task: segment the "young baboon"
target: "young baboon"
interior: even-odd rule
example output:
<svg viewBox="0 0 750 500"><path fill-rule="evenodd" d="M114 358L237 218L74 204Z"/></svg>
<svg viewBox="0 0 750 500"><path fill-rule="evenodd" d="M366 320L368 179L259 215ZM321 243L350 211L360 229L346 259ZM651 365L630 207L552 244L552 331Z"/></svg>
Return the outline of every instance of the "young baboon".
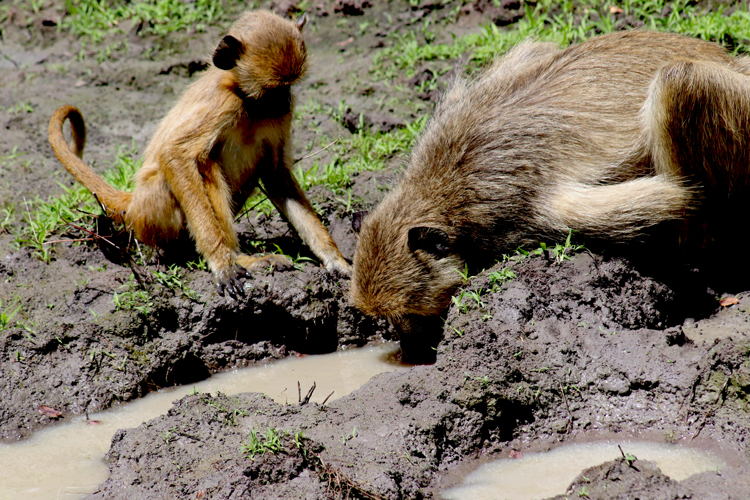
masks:
<svg viewBox="0 0 750 500"><path fill-rule="evenodd" d="M175 240L186 225L199 252L206 260L215 277L219 291L234 296L243 291L239 278L252 269L292 265L288 257L275 255L253 257L241 254L232 219L261 180L269 198L328 269L350 274L350 266L340 253L291 173L290 142L293 101L291 86L302 78L307 68L307 52L301 32L306 16L294 23L264 10L243 14L220 41L213 55L213 65L191 86L161 123L145 152L142 168L136 173L136 186L133 193L116 190L81 161L85 138L85 125L80 111L72 106L63 106L52 116L49 126L49 139L57 157L71 174L94 194L111 218L124 224L143 243L162 247ZM62 125L69 118L73 137L70 147L64 139Z"/></svg>
<svg viewBox="0 0 750 500"><path fill-rule="evenodd" d="M389 318L408 347L435 341L426 327L449 303L465 265L486 265L503 252L546 239L563 239L571 230L588 238L629 241L657 224L678 220L680 237L701 245L712 236L704 230L704 223L734 200L747 199L750 163L750 76L750 60L730 57L721 46L677 35L646 31L629 31L597 37L563 50L551 44L529 42L517 46L473 81L457 81L443 98L411 154L408 167L399 185L362 221L354 262L351 292L353 303L367 314Z"/></svg>

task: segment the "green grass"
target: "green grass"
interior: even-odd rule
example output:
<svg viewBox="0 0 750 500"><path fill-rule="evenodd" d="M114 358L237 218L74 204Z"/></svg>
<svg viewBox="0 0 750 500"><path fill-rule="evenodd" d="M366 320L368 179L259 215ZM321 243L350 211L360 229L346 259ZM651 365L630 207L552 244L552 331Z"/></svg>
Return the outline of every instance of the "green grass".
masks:
<svg viewBox="0 0 750 500"><path fill-rule="evenodd" d="M3 309L2 301L0 298L0 310L3 310L0 313L0 331L7 329L11 323L14 317L18 312L22 308L20 303L14 310L12 305L8 305Z"/></svg>
<svg viewBox="0 0 750 500"><path fill-rule="evenodd" d="M16 206L8 201L4 201L2 210L0 208L0 234L5 232L9 232L14 225L15 221L15 214Z"/></svg>
<svg viewBox="0 0 750 500"><path fill-rule="evenodd" d="M570 260L570 255L583 250L586 250L585 246L581 245L575 245L571 244L572 230L568 234L566 240L563 244L557 243L551 250L555 259L558 263L562 263L565 260Z"/></svg>
<svg viewBox="0 0 750 500"><path fill-rule="evenodd" d="M295 174L303 190L307 190L311 187L317 185L326 185L336 193L341 195L350 182L350 175L355 172L383 170L387 160L395 155L408 151L422 129L427 117L423 117L410 124L403 129L398 129L387 133L361 129L354 134L339 141L331 150L332 160L323 166L316 159L312 166L304 170L299 165L295 170Z"/></svg>
<svg viewBox="0 0 750 500"><path fill-rule="evenodd" d="M120 287L121 293L116 292L115 290L112 301L116 308L116 311L123 310L132 310L145 315L150 314L154 305L147 291L139 288L139 284L135 281L133 273L131 274L128 282Z"/></svg>
<svg viewBox="0 0 750 500"><path fill-rule="evenodd" d="M429 43L429 37L422 37L415 31L392 35L396 42L375 56L372 71L375 77L391 81L400 76L409 78L427 61L453 61L468 53L468 64L471 69L483 66L518 43L529 38L556 43L563 46L582 41L596 35L613 32L617 29L617 19L609 10L611 3L598 1L585 1L581 2L542 0L533 7L527 5L526 15L518 22L505 28L499 28L492 24L484 26L481 32L456 38L450 43ZM716 5L709 11L691 4L690 0L669 1L665 0L627 0L616 4L627 15L633 16L649 29L679 33L721 43L735 53L750 53L750 15L747 5L741 3L733 13L727 14L725 5ZM664 17L660 15L667 8L671 8L671 13Z"/></svg>
<svg viewBox="0 0 750 500"><path fill-rule="evenodd" d="M268 428L265 434L261 434L255 430L251 430L247 442L241 445L241 450L246 457L254 460L257 455L261 455L267 453L277 453L283 449L283 445L280 438L285 434L278 429ZM296 435L294 440L297 441Z"/></svg>
<svg viewBox="0 0 750 500"><path fill-rule="evenodd" d="M20 227L15 233L15 241L18 246L30 248L35 256L46 262L50 262L53 257L52 251L54 242L90 239L91 235L75 227L91 227L92 214L101 214L101 209L94 198L84 186L77 183L71 188L61 186L64 191L62 195L52 196L45 200L38 198L30 201L26 200L21 208L25 213L21 215L27 224ZM133 174L140 167L141 161L136 159L137 153L133 145L129 148L119 148L112 168L102 176L117 189L131 191L134 186Z"/></svg>
<svg viewBox="0 0 750 500"><path fill-rule="evenodd" d="M225 15L224 2L215 0L195 0L191 2L180 0L133 0L129 2L123 2L111 0L66 0L66 14L61 23L60 28L78 37L84 43L98 44L111 35L124 32L120 25L129 20L128 26L133 27L142 23L142 29L138 34L163 36L173 32L190 29L198 32L205 31L206 27L223 19Z"/></svg>
<svg viewBox="0 0 750 500"><path fill-rule="evenodd" d="M517 276L512 270L504 266L502 269L489 273L488 277L489 281L492 286L490 291L496 291L506 282L516 278Z"/></svg>
<svg viewBox="0 0 750 500"><path fill-rule="evenodd" d="M163 286L172 290L181 292L182 295L193 301L200 302L200 299L196 290L189 287L182 276L182 272L179 266L173 264L168 267L166 271L151 271L157 282Z"/></svg>

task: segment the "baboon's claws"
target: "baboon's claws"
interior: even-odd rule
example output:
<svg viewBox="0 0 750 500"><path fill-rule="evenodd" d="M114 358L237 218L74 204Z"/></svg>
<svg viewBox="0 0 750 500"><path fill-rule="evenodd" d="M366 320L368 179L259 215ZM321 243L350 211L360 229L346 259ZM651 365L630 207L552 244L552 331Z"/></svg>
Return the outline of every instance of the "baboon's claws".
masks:
<svg viewBox="0 0 750 500"><path fill-rule="evenodd" d="M245 296L245 291L240 278L248 277L250 276L242 266L236 264L221 273L220 274L216 281L217 290L220 296L224 296L225 291L231 299L237 300L237 296Z"/></svg>

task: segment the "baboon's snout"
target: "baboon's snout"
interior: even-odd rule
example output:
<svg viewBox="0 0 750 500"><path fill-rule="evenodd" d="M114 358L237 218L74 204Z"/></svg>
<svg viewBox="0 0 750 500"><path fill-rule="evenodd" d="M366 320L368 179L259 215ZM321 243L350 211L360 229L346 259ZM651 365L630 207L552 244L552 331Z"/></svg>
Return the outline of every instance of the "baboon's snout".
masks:
<svg viewBox="0 0 750 500"><path fill-rule="evenodd" d="M403 362L414 364L432 364L436 362L437 347L442 337L442 319L440 315L430 316L407 315L396 318L389 318L390 322L394 327L399 335L402 353Z"/></svg>

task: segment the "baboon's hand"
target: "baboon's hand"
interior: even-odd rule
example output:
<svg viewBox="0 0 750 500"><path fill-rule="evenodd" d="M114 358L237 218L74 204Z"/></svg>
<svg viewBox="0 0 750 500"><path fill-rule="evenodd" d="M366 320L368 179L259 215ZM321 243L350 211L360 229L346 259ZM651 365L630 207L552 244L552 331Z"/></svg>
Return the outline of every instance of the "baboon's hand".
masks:
<svg viewBox="0 0 750 500"><path fill-rule="evenodd" d="M249 277L249 275L243 267L237 264L235 264L215 274L215 280L219 295L224 296L225 290L231 298L236 300L237 296L244 296L245 292L240 278Z"/></svg>
<svg viewBox="0 0 750 500"><path fill-rule="evenodd" d="M350 277L352 273L352 266L342 258L330 261L326 266L326 269L330 272L339 273L347 277Z"/></svg>

